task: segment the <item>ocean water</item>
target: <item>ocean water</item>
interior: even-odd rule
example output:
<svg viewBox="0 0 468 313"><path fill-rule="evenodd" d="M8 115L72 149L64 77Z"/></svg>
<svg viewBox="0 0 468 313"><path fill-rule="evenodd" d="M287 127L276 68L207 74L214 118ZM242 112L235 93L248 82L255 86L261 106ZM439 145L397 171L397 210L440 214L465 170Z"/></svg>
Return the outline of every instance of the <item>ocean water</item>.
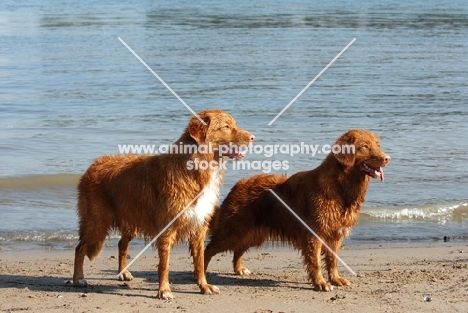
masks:
<svg viewBox="0 0 468 313"><path fill-rule="evenodd" d="M392 156L392 162L385 169L385 182L371 181L359 222L347 242L416 242L437 241L448 235L453 240L468 240L468 58L468 4L464 1L404 1L374 0L363 3L356 1L238 1L234 4L226 1L118 1L7 1L0 2L0 248L6 251L23 245L71 249L77 240L76 185L79 177L99 155L119 153L118 144L169 144L178 139L191 114L117 38L123 39L194 111L218 107L232 114L240 126L256 134L256 144L301 144L330 145L349 128L366 128L380 135L382 149ZM291 173L316 167L324 157L324 153L315 155L247 155L249 161L288 161L290 167L270 173ZM267 124L355 37L354 43L271 125ZM227 171L221 200L238 179L259 173L266 168Z"/></svg>

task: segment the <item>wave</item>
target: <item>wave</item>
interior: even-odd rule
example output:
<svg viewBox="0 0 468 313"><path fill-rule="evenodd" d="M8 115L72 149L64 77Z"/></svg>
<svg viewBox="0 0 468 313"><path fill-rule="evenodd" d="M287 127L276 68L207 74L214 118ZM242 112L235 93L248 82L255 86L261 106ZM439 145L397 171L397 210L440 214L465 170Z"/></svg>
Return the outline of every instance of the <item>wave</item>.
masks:
<svg viewBox="0 0 468 313"><path fill-rule="evenodd" d="M60 230L44 229L21 231L10 231L8 232L0 231L0 242L6 242L10 241L15 242L51 242L68 241L76 243L79 239L78 232L78 228L71 229L64 229ZM112 229L107 236L105 240L120 240L120 233ZM136 239L141 239L139 235Z"/></svg>
<svg viewBox="0 0 468 313"><path fill-rule="evenodd" d="M13 241L17 242L28 241L36 242L55 241L78 241L78 235L76 230L66 230L58 231L43 230L39 231L35 231L15 232L0 232L0 242L5 241Z"/></svg>
<svg viewBox="0 0 468 313"><path fill-rule="evenodd" d="M468 226L468 201L456 204L436 205L428 205L417 207L375 208L363 210L360 215L360 225L354 227L348 242L399 242L444 240L445 236L452 241L468 241L467 224ZM52 228L26 229L19 228L12 231L0 230L0 250L27 249L23 246L55 248L59 249L73 249L78 241L78 227L68 227L60 229L54 228L59 224L53 224ZM106 246L116 246L121 235L116 231L110 231L106 239ZM145 239L138 236L135 241L139 245L144 245Z"/></svg>
<svg viewBox="0 0 468 313"><path fill-rule="evenodd" d="M150 28L171 25L213 29L228 28L334 28L365 29L468 29L468 14L461 12L409 13L396 11L370 12L357 12L342 10L328 10L311 13L267 13L263 14L237 13L209 13L186 9L160 9L148 11L139 23L126 16L117 16L113 19L96 15L87 15L51 14L41 17L39 25L44 28L75 28L79 27L94 28L101 28L105 26L120 25L140 25Z"/></svg>
<svg viewBox="0 0 468 313"><path fill-rule="evenodd" d="M0 189L27 190L33 190L48 189L64 187L71 187L75 188L77 185L81 175L77 174L53 174L51 175L34 175L22 177L6 177L0 178Z"/></svg>
<svg viewBox="0 0 468 313"><path fill-rule="evenodd" d="M366 209L361 211L360 218L363 222L370 221L382 221L391 220L395 221L412 220L431 221L441 223L452 221L460 221L468 219L468 202L463 202L456 204L451 204L435 205L437 204L414 207L408 207L382 208Z"/></svg>
<svg viewBox="0 0 468 313"><path fill-rule="evenodd" d="M467 13L404 13L400 12L362 13L340 10L334 10L303 14L290 14L284 13L258 14L222 13L210 14L174 9L153 11L147 12L146 21L146 27L156 27L166 24L204 28L329 28L372 29L464 29L468 27Z"/></svg>

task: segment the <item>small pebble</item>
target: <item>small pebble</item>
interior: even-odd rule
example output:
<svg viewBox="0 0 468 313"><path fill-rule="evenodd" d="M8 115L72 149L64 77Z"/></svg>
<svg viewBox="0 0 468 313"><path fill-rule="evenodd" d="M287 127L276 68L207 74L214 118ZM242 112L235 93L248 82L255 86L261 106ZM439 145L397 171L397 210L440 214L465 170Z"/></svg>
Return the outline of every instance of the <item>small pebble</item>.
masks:
<svg viewBox="0 0 468 313"><path fill-rule="evenodd" d="M57 298L63 298L63 296L62 295L58 295Z"/></svg>
<svg viewBox="0 0 468 313"><path fill-rule="evenodd" d="M87 297L87 294L83 293L82 292L81 297Z"/></svg>
<svg viewBox="0 0 468 313"><path fill-rule="evenodd" d="M424 302L430 302L432 299L430 295L425 295L423 299L424 299Z"/></svg>
<svg viewBox="0 0 468 313"><path fill-rule="evenodd" d="M463 253L463 250L460 250L459 253Z"/></svg>

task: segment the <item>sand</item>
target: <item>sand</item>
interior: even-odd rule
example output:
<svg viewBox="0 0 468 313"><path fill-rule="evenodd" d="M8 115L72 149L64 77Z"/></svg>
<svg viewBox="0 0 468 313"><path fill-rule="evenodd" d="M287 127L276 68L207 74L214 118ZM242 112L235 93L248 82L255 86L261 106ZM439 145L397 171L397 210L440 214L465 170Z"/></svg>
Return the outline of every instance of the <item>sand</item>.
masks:
<svg viewBox="0 0 468 313"><path fill-rule="evenodd" d="M95 262L85 261L85 274L90 285L85 288L73 287L70 282L73 270L73 250L47 251L0 252L0 312L7 312L253 312L257 313L280 312L468 312L468 243L439 242L423 246L378 247L344 247L340 253L341 258L359 275L353 276L345 267L340 265L341 274L352 282L350 287L334 287L332 292L315 292L307 282L304 268L297 251L286 248L267 248L250 250L245 257L245 265L254 273L246 278L232 274L231 254L220 254L214 257L210 265L207 277L209 282L218 286L222 292L218 295L209 296L200 294L193 278L191 260L185 247L179 247L171 256L171 286L175 299L171 301L156 299L158 285L156 267L158 259L156 251L148 251L134 263L130 269L135 279L125 283L116 280L117 252L115 247L107 247ZM132 248L131 255L136 255L141 248ZM423 301L426 296L431 301Z"/></svg>

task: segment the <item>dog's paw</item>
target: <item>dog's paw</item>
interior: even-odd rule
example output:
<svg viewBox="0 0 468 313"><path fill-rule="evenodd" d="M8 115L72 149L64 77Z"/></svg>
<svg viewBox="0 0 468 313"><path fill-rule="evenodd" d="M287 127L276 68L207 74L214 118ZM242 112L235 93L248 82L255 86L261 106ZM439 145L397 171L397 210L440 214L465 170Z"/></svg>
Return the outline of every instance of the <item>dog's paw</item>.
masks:
<svg viewBox="0 0 468 313"><path fill-rule="evenodd" d="M247 276L251 274L250 270L244 267L242 267L240 268L235 270L235 273L242 276Z"/></svg>
<svg viewBox="0 0 468 313"><path fill-rule="evenodd" d="M170 290L171 289L159 289L158 294L158 298L164 300L171 300L175 298Z"/></svg>
<svg viewBox="0 0 468 313"><path fill-rule="evenodd" d="M134 278L133 277L129 271L127 271L123 272L123 273L119 275L118 280L121 281L130 281Z"/></svg>
<svg viewBox="0 0 468 313"><path fill-rule="evenodd" d="M76 280L73 285L76 287L78 287L83 288L88 286L88 284L86 280L84 279L78 279L80 280Z"/></svg>
<svg viewBox="0 0 468 313"><path fill-rule="evenodd" d="M219 288L216 286L207 284L207 285L202 286L200 287L201 293L203 293L205 295L210 295L219 294L220 292Z"/></svg>
<svg viewBox="0 0 468 313"><path fill-rule="evenodd" d="M314 289L317 291L323 291L328 292L333 290L333 286L331 284L327 283L324 281L321 282L316 284L314 284Z"/></svg>
<svg viewBox="0 0 468 313"><path fill-rule="evenodd" d="M330 281L333 285L340 286L349 286L350 284L350 283L347 279L339 277L335 277L337 278L330 279L332 280Z"/></svg>

